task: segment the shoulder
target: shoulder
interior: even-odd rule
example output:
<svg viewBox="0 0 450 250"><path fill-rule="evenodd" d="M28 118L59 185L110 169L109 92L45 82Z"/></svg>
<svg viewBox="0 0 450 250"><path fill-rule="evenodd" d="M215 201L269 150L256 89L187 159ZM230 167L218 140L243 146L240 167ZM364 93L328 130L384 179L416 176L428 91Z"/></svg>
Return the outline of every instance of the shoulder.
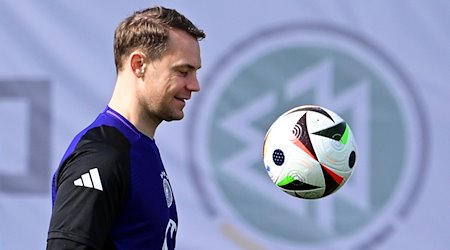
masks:
<svg viewBox="0 0 450 250"><path fill-rule="evenodd" d="M106 181L112 177L119 178L124 176L128 176L130 163L130 153L131 145L125 135L122 134L119 129L111 126L102 125L88 129L80 138L76 144L74 149L62 163L58 172L58 184L67 179L79 178L83 174L88 172L93 169L97 169L103 177L107 177Z"/></svg>
<svg viewBox="0 0 450 250"><path fill-rule="evenodd" d="M112 126L103 125L101 126L93 127L86 131L84 135L80 139L77 144L75 150L82 148L90 149L92 147L98 147L99 149L110 150L108 151L128 152L131 146L128 140L124 134L117 128Z"/></svg>

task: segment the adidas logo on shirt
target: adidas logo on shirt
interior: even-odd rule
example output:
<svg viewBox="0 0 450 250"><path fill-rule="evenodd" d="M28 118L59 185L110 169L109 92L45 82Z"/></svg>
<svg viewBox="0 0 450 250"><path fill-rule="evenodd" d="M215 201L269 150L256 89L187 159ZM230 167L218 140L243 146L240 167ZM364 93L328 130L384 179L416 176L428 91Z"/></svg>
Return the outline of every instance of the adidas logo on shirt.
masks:
<svg viewBox="0 0 450 250"><path fill-rule="evenodd" d="M98 169L96 168L92 168L94 169L90 169L89 172L84 174L79 178L74 181L74 185L77 186L85 187L89 188L93 188L98 190L103 191L102 185Z"/></svg>

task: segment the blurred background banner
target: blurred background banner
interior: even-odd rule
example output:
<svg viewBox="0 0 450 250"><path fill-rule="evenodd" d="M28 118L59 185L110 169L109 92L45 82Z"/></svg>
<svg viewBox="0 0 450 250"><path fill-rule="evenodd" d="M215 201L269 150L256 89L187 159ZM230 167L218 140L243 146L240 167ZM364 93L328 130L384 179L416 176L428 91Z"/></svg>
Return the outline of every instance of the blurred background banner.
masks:
<svg viewBox="0 0 450 250"><path fill-rule="evenodd" d="M116 80L112 46L114 29L121 20L135 10L159 4L179 10L206 32L207 38L200 42L202 51L202 69L198 72L202 90L187 104L185 120L161 124L155 137L173 187L180 218L176 248L181 250L240 249L448 249L450 195L446 193L449 179L450 117L448 110L450 102L450 35L448 31L450 3L444 0L432 1L300 1L289 0L273 1L137 1L112 3L108 1L68 1L50 2L0 0L0 250L44 249L51 210L50 179L72 137L91 122L109 101ZM262 158L262 145L266 131L275 118L292 107L306 104L318 104L337 112L350 124L358 144L357 166L349 182L334 195L315 201L296 199L277 189L266 175Z"/></svg>

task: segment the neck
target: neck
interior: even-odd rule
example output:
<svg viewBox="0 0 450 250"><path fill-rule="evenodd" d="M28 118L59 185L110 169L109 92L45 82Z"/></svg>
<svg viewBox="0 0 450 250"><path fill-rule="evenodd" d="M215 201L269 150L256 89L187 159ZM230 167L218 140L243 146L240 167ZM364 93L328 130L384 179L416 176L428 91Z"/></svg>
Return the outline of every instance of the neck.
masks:
<svg viewBox="0 0 450 250"><path fill-rule="evenodd" d="M114 90L110 101L108 106L120 114L136 127L140 132L153 139L155 135L156 128L161 122L160 120L156 120L149 117L145 111L145 107L141 107L137 98L136 85L133 81L133 79L125 79L122 77L118 76Z"/></svg>

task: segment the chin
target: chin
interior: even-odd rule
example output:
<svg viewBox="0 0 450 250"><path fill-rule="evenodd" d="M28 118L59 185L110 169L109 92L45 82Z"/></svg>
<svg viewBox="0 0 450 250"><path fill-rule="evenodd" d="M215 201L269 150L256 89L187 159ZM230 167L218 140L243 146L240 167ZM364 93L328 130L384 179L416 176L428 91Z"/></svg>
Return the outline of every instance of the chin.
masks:
<svg viewBox="0 0 450 250"><path fill-rule="evenodd" d="M184 114L183 112L179 112L181 113L173 114L171 115L166 118L165 121L173 121L182 120L184 118Z"/></svg>

